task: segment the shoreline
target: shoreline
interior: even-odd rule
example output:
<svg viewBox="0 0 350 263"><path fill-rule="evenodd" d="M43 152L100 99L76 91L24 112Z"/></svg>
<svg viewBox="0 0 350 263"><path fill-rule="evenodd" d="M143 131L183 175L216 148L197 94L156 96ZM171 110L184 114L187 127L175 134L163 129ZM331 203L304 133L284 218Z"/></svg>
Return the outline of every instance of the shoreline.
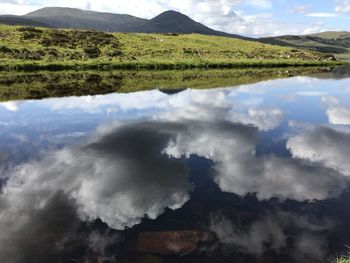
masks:
<svg viewBox="0 0 350 263"><path fill-rule="evenodd" d="M298 76L316 76L320 74L328 74L338 67L296 67L268 68L205 69L167 70L109 70L99 71L95 70L79 71L70 70L62 71L30 71L32 72L6 71L0 72L0 101L6 101L28 99L39 99L53 97L79 96L105 94L116 92L123 93L142 91L156 89L166 90L183 89L206 89L232 87L241 85L245 85L269 80L286 78Z"/></svg>
<svg viewBox="0 0 350 263"><path fill-rule="evenodd" d="M28 62L16 61L12 62L6 61L0 61L0 71L22 71L26 72L31 71L40 71L44 70L51 71L57 71L74 70L78 71L87 70L117 70L115 69L124 70L173 70L196 69L234 69L257 68L265 68L304 67L337 66L350 64L350 62L344 61L309 61L267 60L253 61L243 60L241 61L170 61L146 62L142 61L132 62L106 62L100 61L82 62L67 62L63 63L51 62Z"/></svg>

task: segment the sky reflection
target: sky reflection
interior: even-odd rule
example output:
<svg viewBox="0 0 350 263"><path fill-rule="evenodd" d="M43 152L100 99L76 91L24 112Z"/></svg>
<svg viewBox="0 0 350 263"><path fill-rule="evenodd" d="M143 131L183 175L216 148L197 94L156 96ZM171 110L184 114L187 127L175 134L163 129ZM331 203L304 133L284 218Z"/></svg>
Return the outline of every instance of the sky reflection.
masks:
<svg viewBox="0 0 350 263"><path fill-rule="evenodd" d="M135 93L0 103L0 167L3 192L0 196L0 228L5 230L0 234L0 257L9 258L9 262L22 262L35 252L35 262L55 262L55 255L70 254L65 243L73 240L89 248L98 246L101 253L108 243L119 242L119 235L144 227L148 219L159 224L163 231L168 229L161 221L171 215L191 215L199 220L192 223L216 234L222 250L263 257L268 251L283 254L285 262L318 262L332 258L334 252L341 251L350 240L346 240L338 250L332 246L331 233L340 226L350 226L325 203L332 202L332 207L339 208L348 197L350 167L347 161L350 151L350 99L350 79L324 80L306 77L298 77L230 88L209 90L187 90L171 95L155 90ZM115 233L105 236L92 231L82 234L80 228L81 223L95 224L96 220L104 222ZM215 209L208 203L203 209L200 203L207 197L218 201ZM203 171L197 173L198 165L193 164L194 157L207 163L208 167L199 165ZM50 245L45 254L37 252L43 242ZM40 238L31 240L37 234ZM64 223L66 227L58 227ZM347 209L341 212L347 214Z"/></svg>

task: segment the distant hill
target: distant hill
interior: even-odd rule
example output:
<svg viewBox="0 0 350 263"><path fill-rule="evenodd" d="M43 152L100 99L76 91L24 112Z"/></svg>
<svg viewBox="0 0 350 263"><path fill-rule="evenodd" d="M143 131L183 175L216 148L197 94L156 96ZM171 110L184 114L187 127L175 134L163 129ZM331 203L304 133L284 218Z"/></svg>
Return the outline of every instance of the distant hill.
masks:
<svg viewBox="0 0 350 263"><path fill-rule="evenodd" d="M149 20L136 17L130 15L107 13L83 10L71 8L49 7L47 8L43 8L25 15L24 17L47 24L51 27L60 28L87 29L93 29L101 31L120 32L127 32L131 31L137 27L142 25Z"/></svg>
<svg viewBox="0 0 350 263"><path fill-rule="evenodd" d="M123 32L146 33L196 33L208 35L232 37L243 39L251 39L239 35L231 34L214 30L199 23L193 20L189 17L181 13L174 11L167 11L149 20L125 14L118 14L90 11L71 8L51 7L46 7L30 13L24 16L12 16L9 21L8 16L0 16L0 23L5 24L29 25L33 26L33 23L38 23L38 26L42 26L56 28L90 29L107 32ZM17 23L13 23L14 18L18 19Z"/></svg>
<svg viewBox="0 0 350 263"><path fill-rule="evenodd" d="M4 15L0 16L0 24L13 25L31 26L42 27L47 27L49 26L45 24L34 20L17 16L7 15Z"/></svg>
<svg viewBox="0 0 350 263"><path fill-rule="evenodd" d="M294 35L278 36L279 37L262 38L258 40L262 42L275 45L279 45L300 48L305 48L314 50L325 53L330 53L334 54L339 59L346 60L350 60L350 32L340 32L331 31L327 32L319 33L315 34L303 35L298 36Z"/></svg>

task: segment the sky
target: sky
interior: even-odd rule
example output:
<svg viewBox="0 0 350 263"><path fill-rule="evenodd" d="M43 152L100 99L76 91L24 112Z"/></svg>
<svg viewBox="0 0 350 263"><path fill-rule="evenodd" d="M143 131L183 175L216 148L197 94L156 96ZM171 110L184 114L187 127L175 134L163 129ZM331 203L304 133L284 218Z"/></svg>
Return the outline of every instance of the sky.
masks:
<svg viewBox="0 0 350 263"><path fill-rule="evenodd" d="M191 0L76 0L0 0L0 14L11 14L22 15L40 8L50 6L71 7L89 10L117 13L124 13L145 18L151 18L166 10L175 10L181 12L202 23L214 29L237 34L254 37L273 36L289 34L306 34L332 30L343 31L350 31L350 0L273 0L209 0L203 1Z"/></svg>

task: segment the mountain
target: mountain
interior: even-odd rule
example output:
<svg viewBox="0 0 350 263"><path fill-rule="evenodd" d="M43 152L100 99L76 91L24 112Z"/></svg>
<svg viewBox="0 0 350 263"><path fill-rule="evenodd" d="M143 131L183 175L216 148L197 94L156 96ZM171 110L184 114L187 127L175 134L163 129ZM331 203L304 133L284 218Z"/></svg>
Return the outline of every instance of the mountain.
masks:
<svg viewBox="0 0 350 263"><path fill-rule="evenodd" d="M62 28L87 29L92 29L100 31L121 32L130 32L147 22L148 20L136 17L130 15L107 13L83 10L72 8L49 7L47 8L43 8L25 15L24 17L47 24L51 27Z"/></svg>
<svg viewBox="0 0 350 263"><path fill-rule="evenodd" d="M223 36L251 40L250 38L214 30L199 23L193 20L189 17L181 13L174 11L167 11L149 20L125 14L119 14L107 13L83 10L71 8L51 7L46 7L30 13L24 16L16 17L12 15L12 19L17 18L20 25L26 25L27 20L29 25L33 25L33 21L43 26L57 28L91 29L108 32L124 32L147 33L196 33L208 35ZM16 24L8 22L6 16L0 16L0 20L4 24Z"/></svg>
<svg viewBox="0 0 350 263"><path fill-rule="evenodd" d="M31 26L40 27L47 27L49 26L45 24L37 21L21 17L17 16L7 15L3 15L1 16L0 17L0 24L13 25Z"/></svg>
<svg viewBox="0 0 350 263"><path fill-rule="evenodd" d="M231 34L219 31L217 31L205 26L204 25L193 20L189 17L179 12L173 11L170 10L162 13L154 18L148 21L145 25L141 32L148 33L166 33L170 32L179 33L197 33L207 35L214 35L219 36L234 37L244 39L249 39L249 38L238 35Z"/></svg>
<svg viewBox="0 0 350 263"><path fill-rule="evenodd" d="M346 60L350 60L350 32L344 32L329 31L315 34L303 35L290 35L274 37L266 38L262 38L258 40L261 42L276 45L288 46L298 48L304 48L314 50L325 53L331 53L335 55L339 59Z"/></svg>

